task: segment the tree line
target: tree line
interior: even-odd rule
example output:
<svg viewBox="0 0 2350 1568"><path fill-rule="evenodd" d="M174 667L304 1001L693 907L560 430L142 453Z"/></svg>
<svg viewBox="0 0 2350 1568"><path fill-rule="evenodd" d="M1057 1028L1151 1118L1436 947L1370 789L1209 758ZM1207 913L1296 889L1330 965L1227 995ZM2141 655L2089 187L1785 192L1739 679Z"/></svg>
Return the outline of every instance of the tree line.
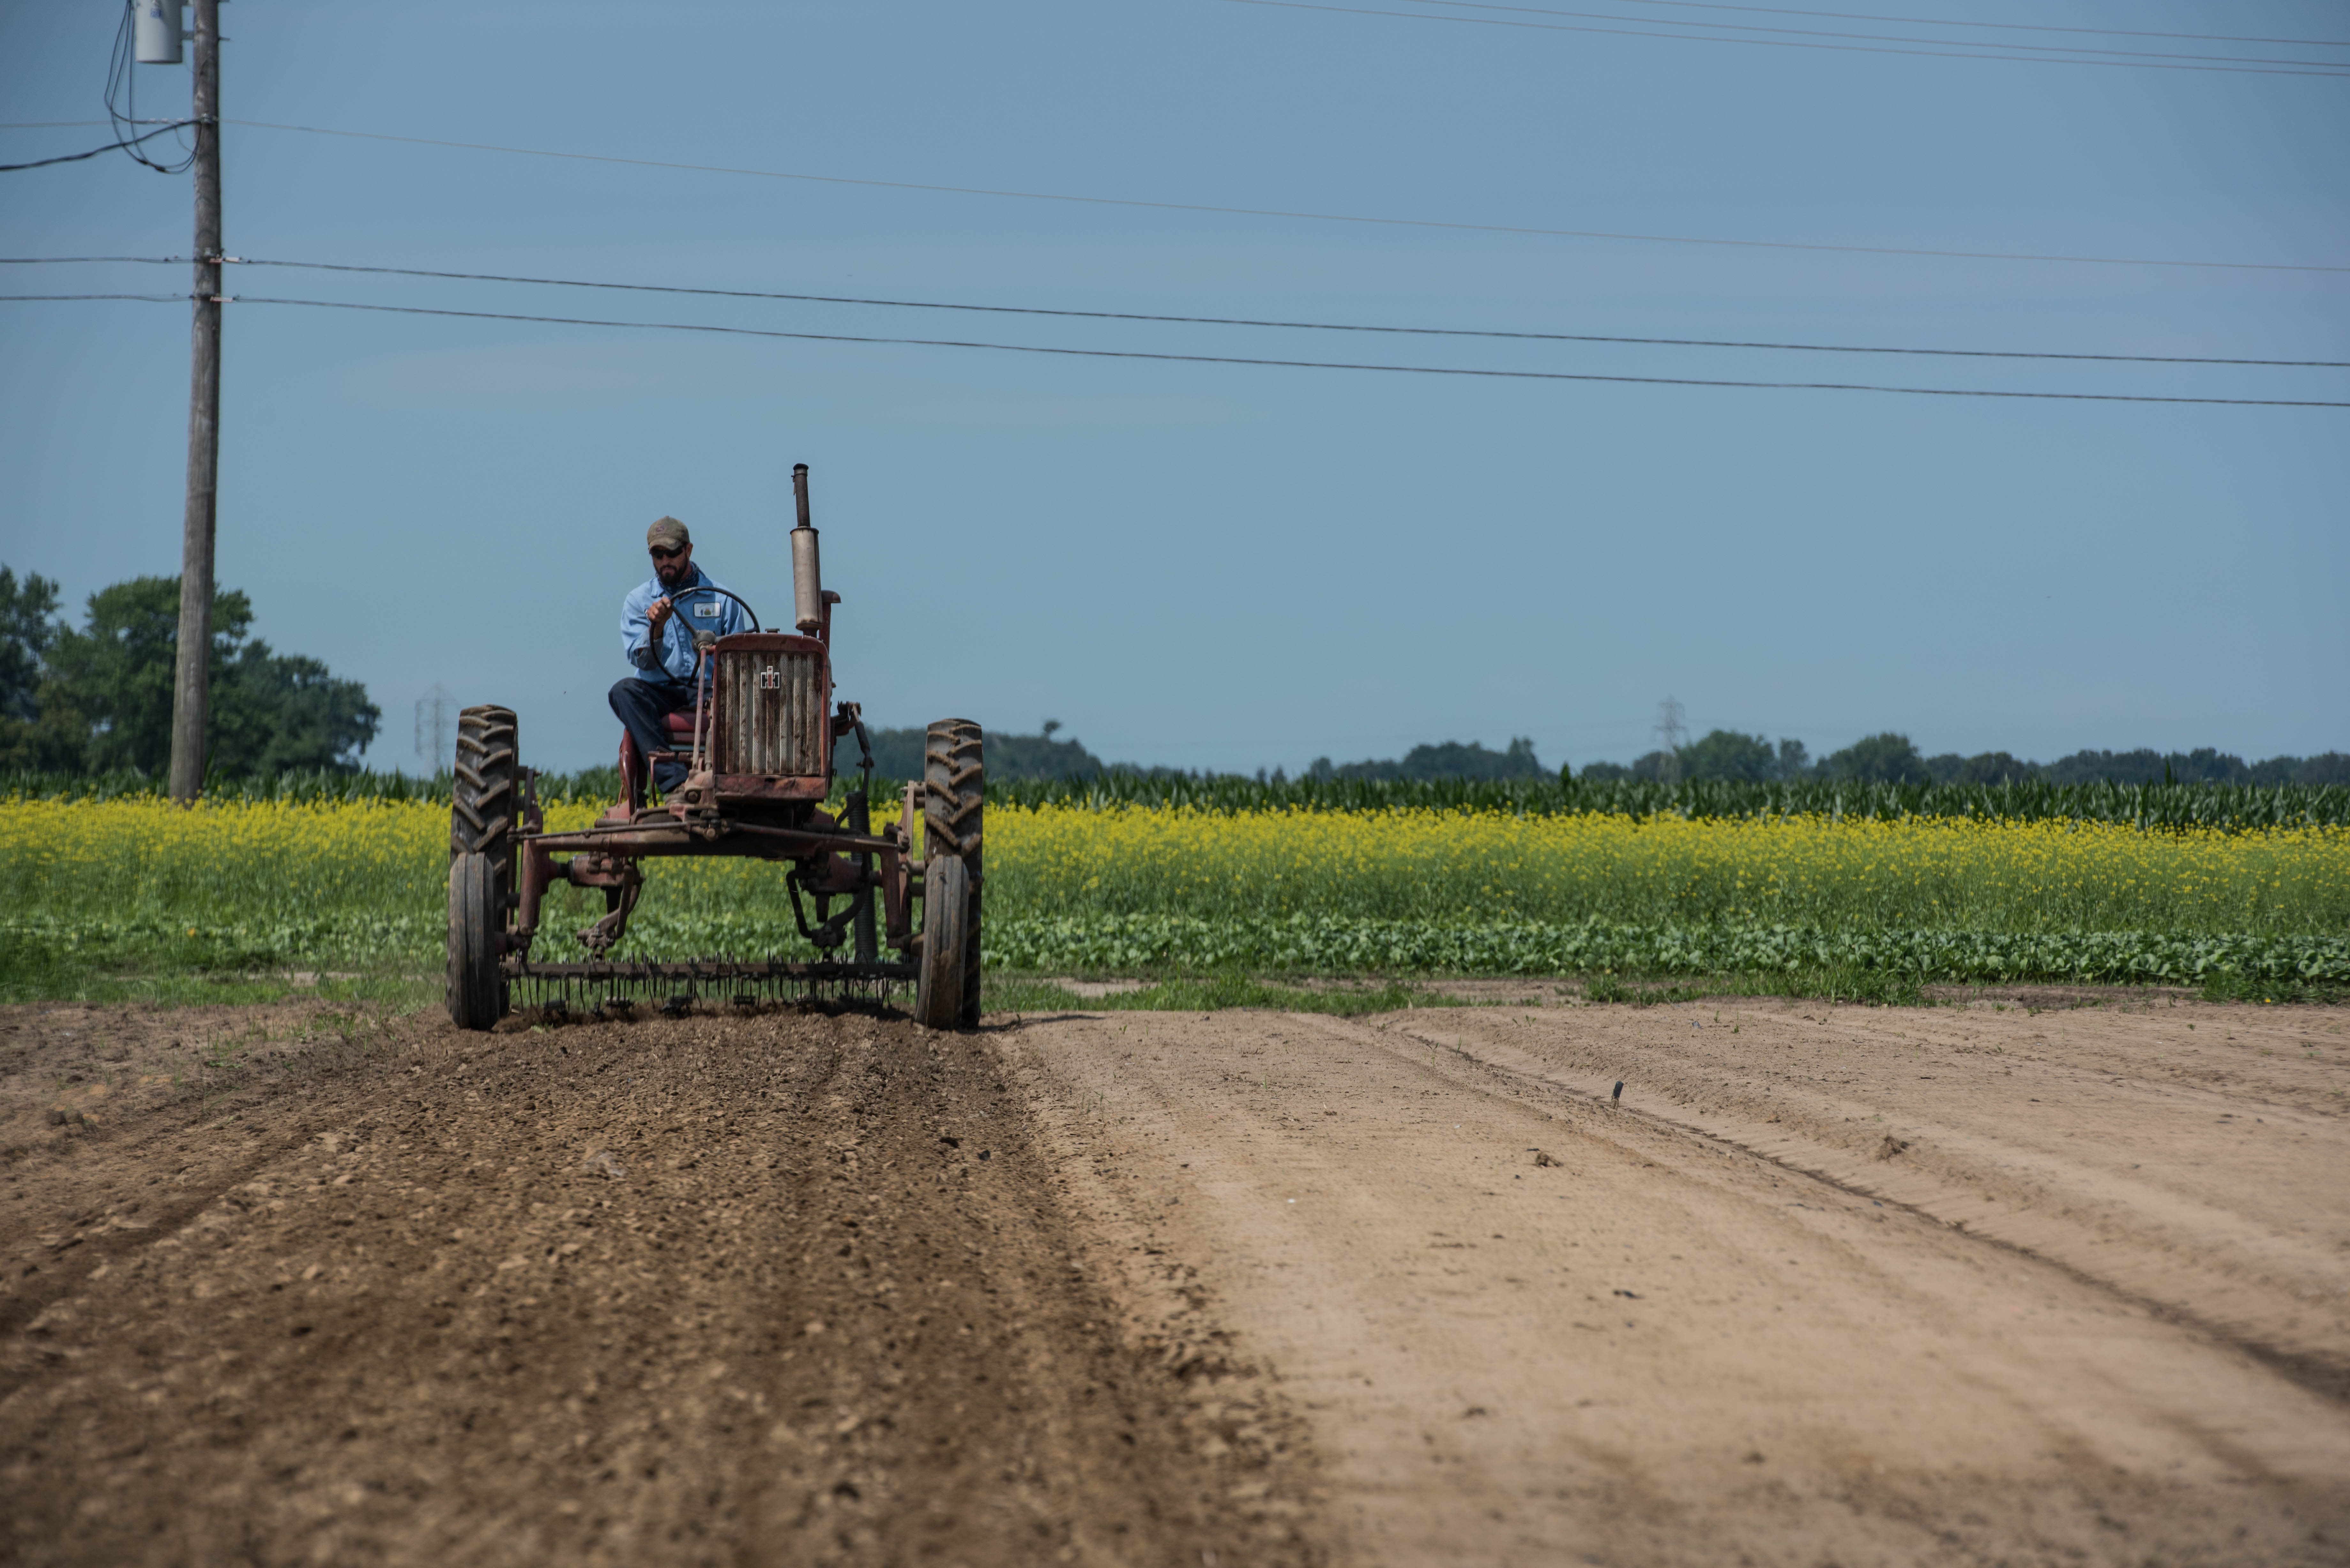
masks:
<svg viewBox="0 0 2350 1568"><path fill-rule="evenodd" d="M1665 784L1842 782L1890 784L2350 784L2350 755L2333 751L2308 757L2283 755L2251 763L2210 747L2184 752L2084 750L2045 763L2019 759L2007 752L1924 755L1908 735L1889 732L1873 735L1814 761L1802 741L1716 730L1684 746L1651 752L1628 764L1602 762L1550 768L1543 763L1530 737L1513 737L1503 749L1452 741L1415 745L1400 758L1338 763L1319 756L1295 776L1300 783L1517 782L1548 779ZM990 777L1082 783L1114 774L1139 778L1201 780L1212 775L1153 765L1106 763L1076 740L1055 738L1063 726L1048 720L1036 735L991 731L986 739ZM889 779L920 776L924 732L904 729L873 731L877 775ZM1256 770L1258 784L1291 783L1285 769Z"/></svg>
<svg viewBox="0 0 2350 1568"><path fill-rule="evenodd" d="M69 774L133 772L157 777L168 771L180 595L177 577L138 576L91 594L78 629L58 617L58 584L0 566L0 770ZM251 632L255 615L247 595L233 588L214 593L206 751L208 775L224 778L271 777L291 770L352 770L380 728L381 712L359 682L338 678L319 659L278 652Z"/></svg>
<svg viewBox="0 0 2350 1568"><path fill-rule="evenodd" d="M1299 779L1387 782L1451 780L1502 781L1554 777L1536 757L1531 738L1513 738L1505 751L1494 751L1477 742L1416 745L1402 759L1334 764L1327 756L1315 759ZM1112 773L1146 778L1187 778L1200 775L1159 765L1104 762L1077 741L1055 739L1063 725L1048 719L1035 735L991 731L986 735L986 766L991 778L1085 782ZM920 777L925 731L909 728L871 731L877 776L886 778ZM857 760L852 742L845 742L837 753L837 766L848 767ZM1257 770L1259 782L1287 782L1285 769Z"/></svg>
<svg viewBox="0 0 2350 1568"><path fill-rule="evenodd" d="M1605 762L1546 768L1529 737L1514 737L1500 751L1476 742L1419 743L1399 757L1338 763L1319 756L1297 775L1302 783L1371 783L1561 781L1753 784L1830 781L1893 784L2350 784L2350 755L2336 752L2251 761L2210 748L2182 752L2084 750L2045 763L2004 753L1923 754L1906 733L1875 733L1814 762L1802 741L1717 729L1687 744L1651 752L1627 764ZM124 773L160 776L168 767L179 602L177 577L138 576L91 594L78 629L59 617L57 583L0 565L0 772L80 774ZM254 611L244 592L224 588L214 595L206 772L223 779L270 778L296 771L352 772L380 729L382 714L359 682L336 677L319 659L278 652L252 633ZM1176 768L1105 762L1048 719L1035 734L991 732L986 753L991 777L1086 782L1113 773L1146 778L1203 778ZM923 730L870 730L878 776L908 779L921 775ZM1258 782L1287 783L1284 769L1257 770ZM850 742L836 759L845 771L858 761Z"/></svg>
<svg viewBox="0 0 2350 1568"><path fill-rule="evenodd" d="M1924 755L1908 735L1891 731L1871 735L1814 763L1802 741L1782 738L1773 744L1765 737L1717 729L1686 746L1651 752L1627 765L1593 762L1575 775L1596 783L1625 779L1667 783L1720 781L1756 783L1816 780L1913 784L1995 784L2006 783L2162 784L2203 784L2258 785L2350 784L2350 755L2331 751L2308 757L2281 755L2252 763L2210 747L2184 752L2083 750L2045 763L2020 759L2002 750L1964 756L1955 753Z"/></svg>

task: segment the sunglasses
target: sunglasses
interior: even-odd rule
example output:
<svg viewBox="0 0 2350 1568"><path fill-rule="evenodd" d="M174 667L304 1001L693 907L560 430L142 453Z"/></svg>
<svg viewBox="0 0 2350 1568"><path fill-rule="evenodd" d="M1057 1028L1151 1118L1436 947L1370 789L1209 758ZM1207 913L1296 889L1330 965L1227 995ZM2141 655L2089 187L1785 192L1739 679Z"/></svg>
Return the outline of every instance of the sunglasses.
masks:
<svg viewBox="0 0 2350 1568"><path fill-rule="evenodd" d="M672 560L685 553L685 547L670 548L651 547L649 552L653 558L664 561Z"/></svg>

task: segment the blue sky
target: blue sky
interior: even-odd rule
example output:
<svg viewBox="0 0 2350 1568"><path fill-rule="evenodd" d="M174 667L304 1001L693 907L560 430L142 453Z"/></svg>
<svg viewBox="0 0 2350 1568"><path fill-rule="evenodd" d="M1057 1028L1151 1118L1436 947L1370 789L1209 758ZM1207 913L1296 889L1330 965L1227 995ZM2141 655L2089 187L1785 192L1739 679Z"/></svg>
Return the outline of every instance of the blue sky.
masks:
<svg viewBox="0 0 2350 1568"><path fill-rule="evenodd" d="M808 462L839 614L840 691L885 724L957 715L1022 732L1052 716L1103 756L1225 769L1394 754L1418 741L1534 736L1546 763L1637 755L1669 693L1690 722L1801 737L1818 753L1890 727L1932 752L2215 745L2253 756L2350 745L2350 410L2189 407L1424 377L705 337L240 305L228 308L218 576L252 594L264 636L364 680L387 716L370 762L413 767L411 703L431 686L521 711L526 761L564 769L609 758L620 596L645 575L642 527L663 512L689 521L703 563L771 618L788 611L789 465ZM1479 223L1860 246L2350 265L2350 80L1781 48L1515 28L1229 3L307 6L233 0L223 96L230 119L866 180ZM1991 261L1536 236L1049 202L550 160L231 125L225 137L227 247L244 256L1018 306L1532 331L1947 348L2350 360L2350 273ZM238 294L833 333L1577 373L2350 400L2350 370L2090 365L1385 337L604 294L236 267ZM0 303L0 561L61 579L72 602L122 576L176 571L185 455L186 317L172 305ZM0 177L0 251L16 255L187 254L189 184L109 158ZM98 114L115 8L81 0L0 9L0 120L75 120ZM2350 40L2350 8L2317 0L2071 0L2046 6L1904 0L1898 16ZM183 290L176 267L8 267L10 292ZM1594 2L1594 12L1917 36L2043 37ZM2064 36L2041 40L2216 55L2350 59L2349 51ZM0 130L5 162L95 146L103 131L65 127ZM142 109L185 105L185 67L142 68Z"/></svg>

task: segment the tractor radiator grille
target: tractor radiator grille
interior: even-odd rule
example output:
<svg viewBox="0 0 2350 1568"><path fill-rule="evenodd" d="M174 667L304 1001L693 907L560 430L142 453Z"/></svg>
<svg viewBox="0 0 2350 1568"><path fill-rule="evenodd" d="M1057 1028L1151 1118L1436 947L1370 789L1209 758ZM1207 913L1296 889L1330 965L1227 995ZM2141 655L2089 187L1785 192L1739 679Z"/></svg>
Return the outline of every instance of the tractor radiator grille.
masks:
<svg viewBox="0 0 2350 1568"><path fill-rule="evenodd" d="M717 773L807 775L820 774L824 764L824 730L829 721L825 707L820 655L808 652L723 649L717 651L714 763Z"/></svg>

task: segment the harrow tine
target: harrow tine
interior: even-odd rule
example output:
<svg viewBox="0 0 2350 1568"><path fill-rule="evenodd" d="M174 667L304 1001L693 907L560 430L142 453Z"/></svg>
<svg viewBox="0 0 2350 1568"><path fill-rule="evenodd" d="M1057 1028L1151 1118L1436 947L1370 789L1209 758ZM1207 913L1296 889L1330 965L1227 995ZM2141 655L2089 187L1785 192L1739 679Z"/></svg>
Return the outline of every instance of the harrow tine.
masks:
<svg viewBox="0 0 2350 1568"><path fill-rule="evenodd" d="M771 956L756 959L729 953L680 961L619 961L603 958L575 964L512 963L506 972L523 1003L567 1012L593 998L593 1014L607 1017L644 999L658 1002L664 1011L687 1010L704 1000L751 1011L771 1001L818 1006L829 1001L849 1005L885 1005L893 991L914 981L913 966L906 963L858 963L825 956L810 961Z"/></svg>

